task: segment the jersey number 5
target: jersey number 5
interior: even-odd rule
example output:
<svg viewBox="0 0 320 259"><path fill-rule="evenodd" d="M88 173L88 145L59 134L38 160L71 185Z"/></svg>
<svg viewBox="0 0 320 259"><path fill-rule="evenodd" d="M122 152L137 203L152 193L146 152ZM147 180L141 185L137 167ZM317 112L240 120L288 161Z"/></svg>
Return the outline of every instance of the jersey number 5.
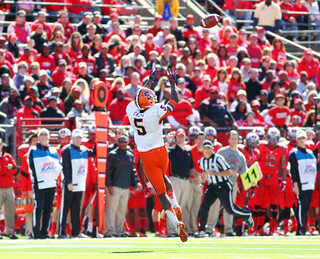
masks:
<svg viewBox="0 0 320 259"><path fill-rule="evenodd" d="M140 125L138 125L138 123L142 123L143 121L143 119L140 119L134 118L134 124L137 129L138 135L145 135L146 133L146 131L144 127Z"/></svg>

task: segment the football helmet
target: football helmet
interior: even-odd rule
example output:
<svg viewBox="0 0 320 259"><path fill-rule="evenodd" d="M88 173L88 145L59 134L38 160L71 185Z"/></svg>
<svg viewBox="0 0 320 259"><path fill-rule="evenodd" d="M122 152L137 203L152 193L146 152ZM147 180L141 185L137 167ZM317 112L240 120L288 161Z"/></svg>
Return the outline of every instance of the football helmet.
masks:
<svg viewBox="0 0 320 259"><path fill-rule="evenodd" d="M257 147L259 143L259 136L256 134L252 132L250 133L246 136L246 145L249 149L253 149Z"/></svg>
<svg viewBox="0 0 320 259"><path fill-rule="evenodd" d="M273 127L269 129L267 133L266 138L269 144L273 145L277 145L279 143L280 137L280 132L277 128Z"/></svg>
<svg viewBox="0 0 320 259"><path fill-rule="evenodd" d="M257 127L253 129L252 132L253 133L257 134L258 135L260 140L263 140L265 135L265 131L264 128L260 127Z"/></svg>
<svg viewBox="0 0 320 259"><path fill-rule="evenodd" d="M204 133L207 135L212 135L216 137L217 133L216 129L214 127L210 126L209 126L204 129Z"/></svg>
<svg viewBox="0 0 320 259"><path fill-rule="evenodd" d="M197 135L200 131L201 133L201 128L197 126L193 126L189 128L189 136Z"/></svg>
<svg viewBox="0 0 320 259"><path fill-rule="evenodd" d="M288 140L293 141L297 140L296 139L296 134L298 130L298 128L296 127L292 127L288 128Z"/></svg>
<svg viewBox="0 0 320 259"><path fill-rule="evenodd" d="M134 99L135 104L138 108L140 110L145 110L153 106L157 103L157 98L153 90L152 90L148 88L141 88L143 89L139 89L135 94Z"/></svg>
<svg viewBox="0 0 320 259"><path fill-rule="evenodd" d="M71 131L67 128L62 128L64 129L60 129L58 133L58 140L62 146L67 145L65 144L69 144L71 137Z"/></svg>

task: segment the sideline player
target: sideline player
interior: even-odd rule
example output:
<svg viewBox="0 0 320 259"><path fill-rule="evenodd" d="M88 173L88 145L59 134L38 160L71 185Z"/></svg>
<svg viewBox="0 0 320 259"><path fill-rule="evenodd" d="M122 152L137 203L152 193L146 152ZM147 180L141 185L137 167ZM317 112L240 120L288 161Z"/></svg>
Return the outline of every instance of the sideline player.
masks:
<svg viewBox="0 0 320 259"><path fill-rule="evenodd" d="M278 207L280 194L279 177L282 177L285 182L286 178L286 148L280 145L279 146L280 135L280 131L276 128L273 127L268 130L266 137L267 143L263 143L259 145L258 149L260 150L260 165L263 177L259 182L258 186L255 190L256 201L257 203L255 209L260 212L258 222L257 235L265 235L263 228L267 206L265 197L267 193L268 194L271 207L270 230L270 235L274 235L277 227Z"/></svg>
<svg viewBox="0 0 320 259"><path fill-rule="evenodd" d="M155 66L152 71L148 80L144 88L138 90L134 97L134 101L128 104L126 110L131 125L135 132L134 137L147 177L154 189L167 216L175 227L175 229L179 236L182 242L186 242L188 236L185 230L185 226L182 221L182 214L181 209L177 202L176 197L169 179L166 175L167 168L169 162L168 153L163 140L163 119L167 117L173 110L178 100L178 95L176 87L176 71L173 67L166 72L171 85L171 97L167 104L155 103L157 102L155 94L150 88L156 72L161 66Z"/></svg>

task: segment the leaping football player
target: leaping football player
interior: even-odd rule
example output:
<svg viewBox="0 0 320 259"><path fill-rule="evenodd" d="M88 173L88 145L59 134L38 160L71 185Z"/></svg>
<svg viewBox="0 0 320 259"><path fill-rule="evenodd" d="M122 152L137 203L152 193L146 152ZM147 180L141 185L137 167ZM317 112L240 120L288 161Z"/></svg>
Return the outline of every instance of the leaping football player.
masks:
<svg viewBox="0 0 320 259"><path fill-rule="evenodd" d="M160 201L161 205L169 219L175 227L175 229L182 242L186 242L188 236L185 230L185 226L182 220L183 216L180 207L178 203L170 181L166 175L167 168L169 162L168 153L163 140L163 119L167 117L173 110L178 101L178 95L176 87L176 69L168 69L167 74L171 87L171 97L167 104L157 103L156 95L150 88L156 72L162 67L158 66L154 66L149 78L144 88L137 91L132 102L128 104L126 110L131 125L134 130L134 137L145 171L147 177Z"/></svg>

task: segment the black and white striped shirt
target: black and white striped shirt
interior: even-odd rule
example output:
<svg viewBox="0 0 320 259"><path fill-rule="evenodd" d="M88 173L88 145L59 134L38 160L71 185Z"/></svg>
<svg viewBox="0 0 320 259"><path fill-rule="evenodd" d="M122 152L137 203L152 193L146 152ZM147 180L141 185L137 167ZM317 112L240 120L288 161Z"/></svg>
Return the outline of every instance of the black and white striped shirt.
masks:
<svg viewBox="0 0 320 259"><path fill-rule="evenodd" d="M199 160L198 163L201 170L205 172L206 169L212 170L216 173L228 170L230 167L229 165L221 155L213 153L209 159L208 159L204 157ZM207 175L208 182L214 184L220 183L223 182L228 181L229 177L230 176L221 176L211 175Z"/></svg>

